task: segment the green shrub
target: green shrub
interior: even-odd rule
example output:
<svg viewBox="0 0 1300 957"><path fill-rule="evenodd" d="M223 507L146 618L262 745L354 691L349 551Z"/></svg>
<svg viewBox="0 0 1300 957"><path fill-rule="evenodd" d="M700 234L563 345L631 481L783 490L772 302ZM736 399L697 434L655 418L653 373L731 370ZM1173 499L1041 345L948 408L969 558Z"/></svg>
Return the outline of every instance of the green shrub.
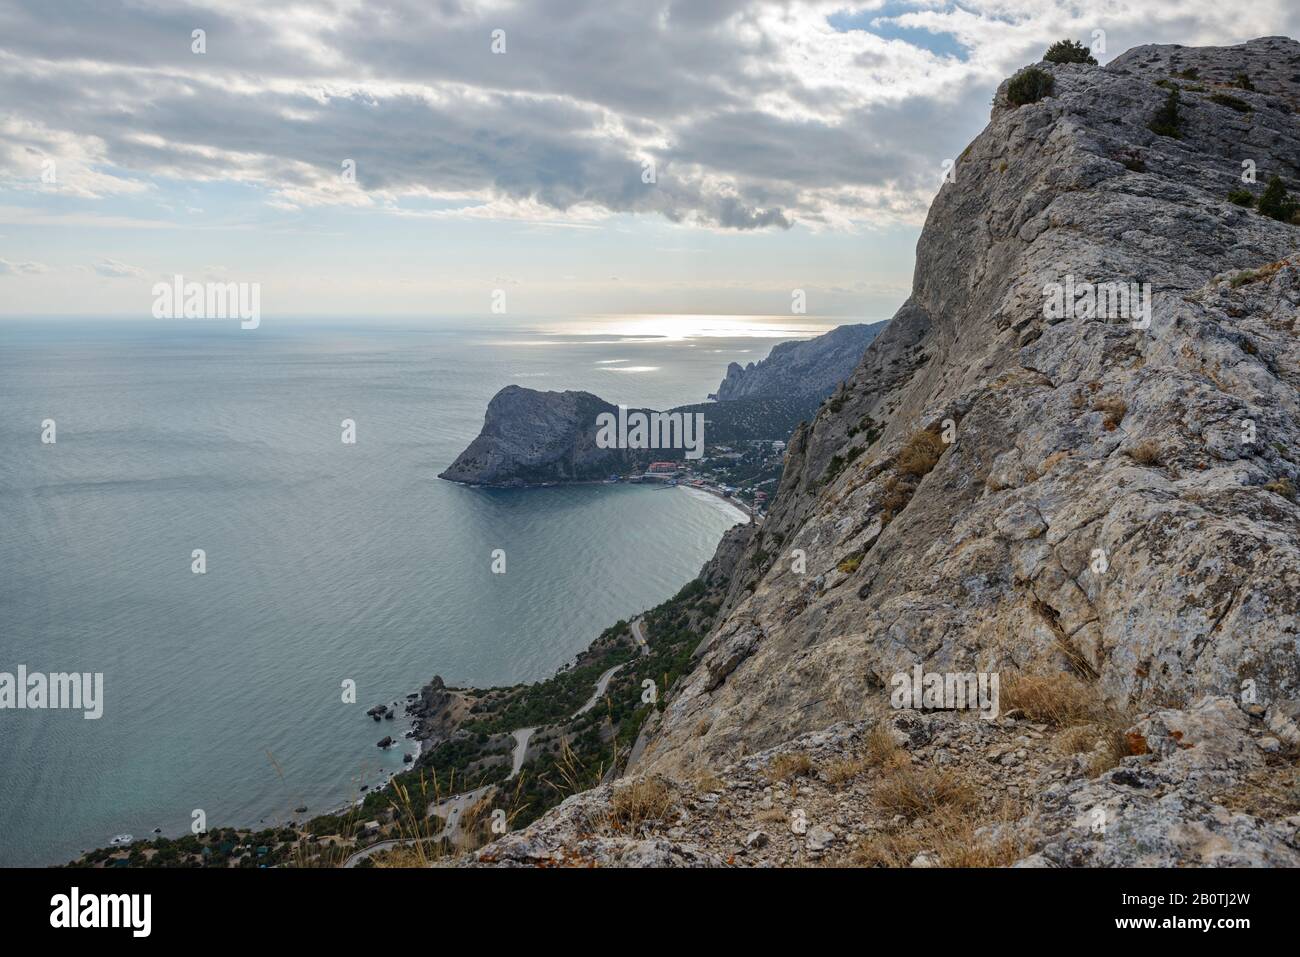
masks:
<svg viewBox="0 0 1300 957"><path fill-rule="evenodd" d="M1229 108L1241 113L1246 113L1250 112L1252 108L1249 103L1237 97L1228 94L1220 93L1215 93L1208 98L1213 102Z"/></svg>
<svg viewBox="0 0 1300 957"><path fill-rule="evenodd" d="M1199 77L1199 70L1195 66L1182 71L1173 71L1173 75L1180 78L1188 80L1197 80Z"/></svg>
<svg viewBox="0 0 1300 957"><path fill-rule="evenodd" d="M1156 134L1173 138L1180 138L1179 130L1182 121L1179 111L1179 91L1175 89L1169 92L1163 105L1147 127Z"/></svg>
<svg viewBox="0 0 1300 957"><path fill-rule="evenodd" d="M1249 190L1242 188L1231 190L1227 197L1228 201L1236 205L1248 208L1254 207L1254 196Z"/></svg>
<svg viewBox="0 0 1300 957"><path fill-rule="evenodd" d="M1009 82L1007 88L1007 99L1012 105L1017 107L1033 103L1052 94L1054 90L1054 79L1050 74L1031 66L1015 75Z"/></svg>
<svg viewBox="0 0 1300 957"><path fill-rule="evenodd" d="M1254 92L1255 88L1248 75L1244 73L1241 73L1236 76L1232 85L1244 90Z"/></svg>
<svg viewBox="0 0 1300 957"><path fill-rule="evenodd" d="M1052 44L1044 54L1043 59L1049 62L1062 63L1079 63L1097 65L1097 61L1083 44L1072 40L1061 40Z"/></svg>
<svg viewBox="0 0 1300 957"><path fill-rule="evenodd" d="M1282 181L1279 176L1274 175L1259 200L1257 208L1259 212L1272 218L1284 222L1289 222L1300 208L1300 204L1287 192Z"/></svg>

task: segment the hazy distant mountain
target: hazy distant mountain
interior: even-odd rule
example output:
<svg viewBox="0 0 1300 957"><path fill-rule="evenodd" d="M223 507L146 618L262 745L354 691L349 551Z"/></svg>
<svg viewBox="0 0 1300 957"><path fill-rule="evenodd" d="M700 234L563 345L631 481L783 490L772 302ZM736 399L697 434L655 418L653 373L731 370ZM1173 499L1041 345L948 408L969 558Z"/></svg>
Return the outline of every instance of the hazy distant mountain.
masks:
<svg viewBox="0 0 1300 957"><path fill-rule="evenodd" d="M853 372L869 344L887 323L844 325L811 340L786 342L776 345L766 359L744 366L732 361L714 397L721 401L755 397L810 395L820 399L830 395L839 383Z"/></svg>

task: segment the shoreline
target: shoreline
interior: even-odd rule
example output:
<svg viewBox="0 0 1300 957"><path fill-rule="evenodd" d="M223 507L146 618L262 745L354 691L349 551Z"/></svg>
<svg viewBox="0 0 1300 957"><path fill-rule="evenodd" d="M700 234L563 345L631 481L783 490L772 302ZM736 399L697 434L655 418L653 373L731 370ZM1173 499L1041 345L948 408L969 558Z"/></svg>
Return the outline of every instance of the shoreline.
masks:
<svg viewBox="0 0 1300 957"><path fill-rule="evenodd" d="M580 479L542 483L505 484L469 482L443 478L440 474L440 479L465 488L503 490L534 490L538 489L583 486L616 485L640 485L652 488L679 488L691 492L699 492L718 499L730 505L732 509L740 514L742 523L757 521L761 522L761 518L756 518L748 508L729 496L724 495L712 486L684 484L673 485L627 481L622 479L616 482L611 482L606 479Z"/></svg>
<svg viewBox="0 0 1300 957"><path fill-rule="evenodd" d="M689 493L706 496L716 499L726 504L733 511L737 512L741 517L741 523L748 523L756 520L750 511L736 502L733 498L723 495L712 487L677 484L676 488L684 490Z"/></svg>

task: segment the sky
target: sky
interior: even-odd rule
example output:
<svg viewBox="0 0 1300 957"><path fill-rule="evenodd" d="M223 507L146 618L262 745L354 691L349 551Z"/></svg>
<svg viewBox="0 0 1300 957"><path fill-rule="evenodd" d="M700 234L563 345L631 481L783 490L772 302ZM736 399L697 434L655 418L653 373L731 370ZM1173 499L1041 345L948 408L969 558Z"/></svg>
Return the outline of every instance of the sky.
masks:
<svg viewBox="0 0 1300 957"><path fill-rule="evenodd" d="M944 167L983 128L996 84L1062 37L1092 45L1101 63L1143 43L1230 44L1265 35L1300 36L1300 5L1291 0L1253 0L1248 9L1214 0L985 0L851 3L810 0L324 0L320 2L139 0L0 0L0 316L148 316L159 280L259 283L263 316L489 316L494 299L516 315L658 314L789 315L798 289L809 316L888 319L910 289L914 247Z"/></svg>

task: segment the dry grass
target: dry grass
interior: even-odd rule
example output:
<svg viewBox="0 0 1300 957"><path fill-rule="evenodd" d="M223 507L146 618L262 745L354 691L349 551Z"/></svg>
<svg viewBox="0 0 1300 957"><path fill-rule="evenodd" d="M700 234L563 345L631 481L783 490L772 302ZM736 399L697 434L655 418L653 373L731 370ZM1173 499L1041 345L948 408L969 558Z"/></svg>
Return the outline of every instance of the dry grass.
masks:
<svg viewBox="0 0 1300 957"><path fill-rule="evenodd" d="M1094 777L1118 765L1124 757L1143 752L1146 743L1126 737L1125 732L1132 724L1133 716L1114 708L1102 700L1095 686L1069 674L1033 675L1012 673L1003 675L1000 692L1000 704L1004 712L1019 709L1029 720L1050 725L1060 730L1054 742L1058 750L1067 754L1090 753L1087 770L1088 777Z"/></svg>
<svg viewBox="0 0 1300 957"><path fill-rule="evenodd" d="M1042 475L1046 475L1059 463L1070 457L1071 452L1065 450L1061 450L1053 453L1043 460L1037 471Z"/></svg>
<svg viewBox="0 0 1300 957"><path fill-rule="evenodd" d="M1134 446L1128 450L1128 454L1133 460L1142 465L1157 466L1162 463L1162 449L1158 442L1148 439Z"/></svg>
<svg viewBox="0 0 1300 957"><path fill-rule="evenodd" d="M896 463L899 473L920 478L926 475L935 467L946 447L938 434L928 431L921 431L914 434L900 452Z"/></svg>
<svg viewBox="0 0 1300 957"><path fill-rule="evenodd" d="M1269 760L1268 766L1249 773L1230 792L1213 796L1216 802L1233 811L1242 811L1267 821L1273 821L1300 813L1300 765L1293 749L1289 755L1280 755Z"/></svg>
<svg viewBox="0 0 1300 957"><path fill-rule="evenodd" d="M773 781L790 781L797 777L808 776L812 773L812 762L805 753L788 753L776 756L771 762L767 772L769 779Z"/></svg>
<svg viewBox="0 0 1300 957"><path fill-rule="evenodd" d="M965 809L941 808L919 824L874 834L857 844L850 857L851 862L859 866L888 867L906 867L924 850L942 867L1007 867L1027 853L1028 844L1017 824L1023 818L1024 810L1019 804L1005 802L990 815L976 816ZM975 834L978 829L990 825L997 827L992 836Z"/></svg>
<svg viewBox="0 0 1300 957"><path fill-rule="evenodd" d="M859 555L855 555L847 558L838 563L837 568L841 573L850 574L858 569L863 558Z"/></svg>
<svg viewBox="0 0 1300 957"><path fill-rule="evenodd" d="M1100 726L1091 724L1083 724L1064 729L1053 739L1053 744L1057 751L1065 755L1091 752L1097 746L1101 732Z"/></svg>
<svg viewBox="0 0 1300 957"><path fill-rule="evenodd" d="M1288 477L1282 476L1271 481L1265 484L1264 488L1289 500L1295 502L1297 499L1297 491L1294 485Z"/></svg>
<svg viewBox="0 0 1300 957"><path fill-rule="evenodd" d="M673 793L666 781L658 777L648 777L638 779L615 788L610 807L610 824L618 829L633 828L644 822L663 819L672 805Z"/></svg>
<svg viewBox="0 0 1300 957"><path fill-rule="evenodd" d="M693 778L693 783L696 789L702 793L712 792L721 790L723 786L723 782L721 778L711 770L706 769L696 772Z"/></svg>
<svg viewBox="0 0 1300 957"><path fill-rule="evenodd" d="M1093 411L1103 412L1105 416L1102 424L1107 431L1113 431L1123 420L1127 412L1127 405L1124 400L1116 396L1097 399L1092 406Z"/></svg>
<svg viewBox="0 0 1300 957"><path fill-rule="evenodd" d="M870 765L862 757L855 757L833 762L825 767L822 772L824 779L834 787L839 787L856 779L869 769Z"/></svg>
<svg viewBox="0 0 1300 957"><path fill-rule="evenodd" d="M881 512L882 525L887 526L909 503L913 490L911 486L903 484L896 475L892 475L883 483L884 496L881 501L882 514Z"/></svg>
<svg viewBox="0 0 1300 957"><path fill-rule="evenodd" d="M1026 674L1013 672L1002 675L1000 687L1000 707L1003 712L1019 709L1029 720L1062 728L1091 723L1105 723L1112 712L1100 697L1095 687L1067 673L1046 675Z"/></svg>
<svg viewBox="0 0 1300 957"><path fill-rule="evenodd" d="M915 768L910 765L890 767L877 783L874 793L876 801L883 810L890 814L901 814L910 821L924 817L941 807L967 811L979 802L971 785L948 770L936 768Z"/></svg>

